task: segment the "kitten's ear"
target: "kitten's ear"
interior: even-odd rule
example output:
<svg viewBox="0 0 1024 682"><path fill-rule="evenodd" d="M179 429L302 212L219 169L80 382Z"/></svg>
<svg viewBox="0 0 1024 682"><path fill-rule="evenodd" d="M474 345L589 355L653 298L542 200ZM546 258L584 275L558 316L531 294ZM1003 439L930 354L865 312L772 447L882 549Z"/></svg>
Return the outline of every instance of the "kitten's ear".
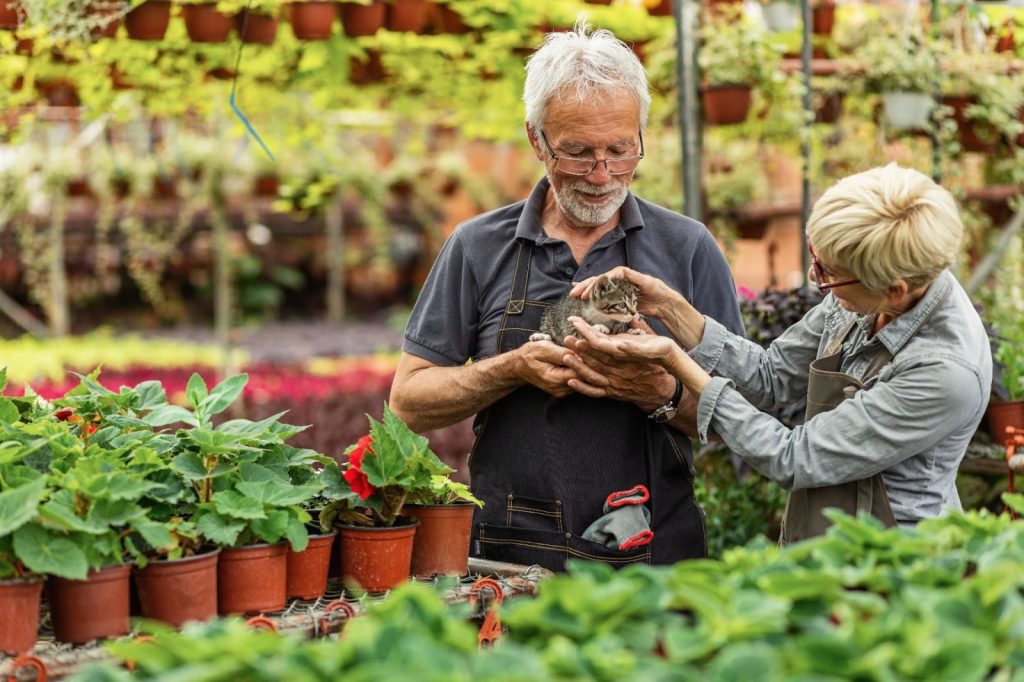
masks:
<svg viewBox="0 0 1024 682"><path fill-rule="evenodd" d="M594 283L592 291L599 293L606 291L609 287L611 283L610 278L606 275L600 275Z"/></svg>

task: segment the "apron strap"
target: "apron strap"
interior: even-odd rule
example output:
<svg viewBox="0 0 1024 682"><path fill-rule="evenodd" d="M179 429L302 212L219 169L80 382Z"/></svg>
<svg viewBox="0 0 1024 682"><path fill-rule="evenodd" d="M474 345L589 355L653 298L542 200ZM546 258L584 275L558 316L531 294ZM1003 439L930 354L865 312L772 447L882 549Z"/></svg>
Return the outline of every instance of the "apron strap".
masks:
<svg viewBox="0 0 1024 682"><path fill-rule="evenodd" d="M520 240L516 258L516 265L510 292L510 297L505 310L505 315L520 315L524 312L530 270L533 252L533 245L526 240Z"/></svg>
<svg viewBox="0 0 1024 682"><path fill-rule="evenodd" d="M840 350L842 345L856 324L857 318L853 317L846 323L829 343L824 352L820 357L824 357L837 354Z"/></svg>
<svg viewBox="0 0 1024 682"><path fill-rule="evenodd" d="M632 269L633 269L636 261L635 244L631 238L631 231L627 229L624 233L626 267Z"/></svg>

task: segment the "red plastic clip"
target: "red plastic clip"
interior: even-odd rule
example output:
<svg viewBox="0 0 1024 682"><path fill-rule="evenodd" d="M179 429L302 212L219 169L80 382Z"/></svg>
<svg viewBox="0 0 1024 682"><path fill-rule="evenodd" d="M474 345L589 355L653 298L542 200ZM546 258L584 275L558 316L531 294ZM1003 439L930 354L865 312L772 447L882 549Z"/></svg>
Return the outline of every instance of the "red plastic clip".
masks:
<svg viewBox="0 0 1024 682"><path fill-rule="evenodd" d="M46 682L47 678L47 666L37 657L25 654L17 657L12 661L11 673L7 678L7 682L18 682L18 677L17 670L25 668L35 668L37 682Z"/></svg>
<svg viewBox="0 0 1024 682"><path fill-rule="evenodd" d="M251 627L257 629L264 629L275 633L277 630L276 624L269 618L265 616L253 616L246 621L246 624Z"/></svg>
<svg viewBox="0 0 1024 682"><path fill-rule="evenodd" d="M629 538L619 546L619 550L625 550L645 545L651 542L654 537L654 532L648 529L647 529Z"/></svg>
<svg viewBox="0 0 1024 682"><path fill-rule="evenodd" d="M321 617L317 622L317 634L320 636L326 636L329 632L329 623L327 617L328 615L337 611L343 611L346 617L345 621L346 625L356 614L354 607L349 602L339 599L331 602L325 606Z"/></svg>
<svg viewBox="0 0 1024 682"><path fill-rule="evenodd" d="M504 592L500 583L490 578L482 578L474 583L470 591L470 597L471 603L475 604L480 594L483 589L490 589L495 595L493 604L486 614L478 635L478 644L481 648L492 645L502 635L502 627L499 615L499 607L504 598Z"/></svg>
<svg viewBox="0 0 1024 682"><path fill-rule="evenodd" d="M646 503L650 498L649 490L642 484L638 484L632 488L622 491L617 491L610 494L606 499L606 505L611 508L616 508L625 505L636 505ZM634 495L642 494L640 498L633 499Z"/></svg>

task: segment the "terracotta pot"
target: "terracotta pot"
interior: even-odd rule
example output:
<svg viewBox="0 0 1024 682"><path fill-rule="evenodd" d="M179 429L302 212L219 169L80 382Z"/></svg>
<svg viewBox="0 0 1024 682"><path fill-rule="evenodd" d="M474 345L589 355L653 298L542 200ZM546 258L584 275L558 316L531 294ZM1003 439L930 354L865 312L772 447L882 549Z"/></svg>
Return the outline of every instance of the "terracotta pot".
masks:
<svg viewBox="0 0 1024 682"><path fill-rule="evenodd" d="M354 584L368 592L384 592L408 580L410 576L413 541L419 521L414 521L406 525L380 528L339 525L340 539L341 575L343 584L348 588Z"/></svg>
<svg viewBox="0 0 1024 682"><path fill-rule="evenodd" d="M336 530L326 534L310 535L308 547L301 552L295 552L289 547L287 553L287 583L286 592L288 597L311 600L321 597L325 593L333 545L337 534Z"/></svg>
<svg viewBox="0 0 1024 682"><path fill-rule="evenodd" d="M466 34L472 31L472 28L464 22L462 15L447 5L434 3L433 8L433 19L437 32L460 35Z"/></svg>
<svg viewBox="0 0 1024 682"><path fill-rule="evenodd" d="M837 121L842 112L844 94L840 92L830 92L828 93L823 93L821 105L815 111L815 122L820 123L833 123Z"/></svg>
<svg viewBox="0 0 1024 682"><path fill-rule="evenodd" d="M941 100L943 104L953 109L953 118L956 123L958 140L965 151L972 152L990 152L995 150L997 143L997 138L993 131L989 131L989 135L983 140L978 134L979 126L984 126L967 117L966 108L976 103L975 98L966 96L944 96Z"/></svg>
<svg viewBox="0 0 1024 682"><path fill-rule="evenodd" d="M130 599L129 595L131 566L125 564L110 566L89 572L85 580L70 580L52 576L47 582L47 593L55 636L58 641L79 644L100 638L121 636L129 632Z"/></svg>
<svg viewBox="0 0 1024 682"><path fill-rule="evenodd" d="M44 582L43 576L38 577L0 581L0 653L14 655L31 650L37 641L41 593Z"/></svg>
<svg viewBox="0 0 1024 682"><path fill-rule="evenodd" d="M421 32L426 24L429 8L428 0L393 0L387 7L386 25L389 31Z"/></svg>
<svg viewBox="0 0 1024 682"><path fill-rule="evenodd" d="M19 25L18 4L15 0L0 0L0 29L7 30L12 30L17 29Z"/></svg>
<svg viewBox="0 0 1024 682"><path fill-rule="evenodd" d="M230 33L232 22L231 15L217 10L215 2L211 4L189 4L182 7L183 17L188 35L193 42L206 43L221 43L226 41Z"/></svg>
<svg viewBox="0 0 1024 682"><path fill-rule="evenodd" d="M254 193L258 196L277 196L280 183L279 177L274 173L258 175L254 182Z"/></svg>
<svg viewBox="0 0 1024 682"><path fill-rule="evenodd" d="M345 2L339 4L340 17L344 33L350 37L374 36L378 30L384 26L387 8L383 2L377 0L368 5L363 5Z"/></svg>
<svg viewBox="0 0 1024 682"><path fill-rule="evenodd" d="M468 574L468 560L474 505L468 501L444 505L405 505L402 514L417 519L420 524L415 534L413 548L411 572L416 577L430 577L436 575L453 575L460 576Z"/></svg>
<svg viewBox="0 0 1024 682"><path fill-rule="evenodd" d="M270 45L274 43L279 25L278 17L265 14L243 10L235 15L234 22L236 32L243 43Z"/></svg>
<svg viewBox="0 0 1024 682"><path fill-rule="evenodd" d="M751 86L744 84L727 84L729 85L706 86L702 88L702 97L705 121L709 125L722 125L740 123L746 120L751 106L752 92Z"/></svg>
<svg viewBox="0 0 1024 682"><path fill-rule="evenodd" d="M335 2L309 1L295 2L290 5L290 21L293 33L297 39L307 41L326 40L331 37L336 11Z"/></svg>
<svg viewBox="0 0 1024 682"><path fill-rule="evenodd" d="M999 401L989 402L986 412L988 428L994 442L1005 445L1009 440L1006 434L1006 427L1014 427L1020 430L1024 430L1024 400L1003 402Z"/></svg>
<svg viewBox="0 0 1024 682"><path fill-rule="evenodd" d="M129 37L136 40L149 41L162 41L169 25L171 4L169 0L149 0L131 10L125 17L124 23Z"/></svg>
<svg viewBox="0 0 1024 682"><path fill-rule="evenodd" d="M382 62L380 52L373 49L367 49L367 60L363 61L353 56L349 58L349 79L353 84L360 85L367 85L383 81L386 75Z"/></svg>
<svg viewBox="0 0 1024 682"><path fill-rule="evenodd" d="M101 38L115 38L121 22L118 14L121 9L116 2L109 0L101 0L91 4L87 10L87 14L91 17L99 20L98 25L90 29L90 37L95 40Z"/></svg>
<svg viewBox="0 0 1024 682"><path fill-rule="evenodd" d="M652 16L672 16L673 12L673 7L672 0L660 0L657 4L652 7L648 4L648 14Z"/></svg>
<svg viewBox="0 0 1024 682"><path fill-rule="evenodd" d="M37 91L45 98L50 106L61 107L76 107L80 105L80 99L77 93L77 89L74 83L67 79L60 79L56 80L41 80L36 82Z"/></svg>
<svg viewBox="0 0 1024 682"><path fill-rule="evenodd" d="M818 6L812 7L812 32L816 35L830 35L833 29L835 20L835 4L830 2Z"/></svg>
<svg viewBox="0 0 1024 682"><path fill-rule="evenodd" d="M217 565L220 548L199 555L173 560L150 561L145 568L133 570L142 617L157 620L179 627L187 621L205 621L217 616Z"/></svg>
<svg viewBox="0 0 1024 682"><path fill-rule="evenodd" d="M223 615L282 610L286 603L287 543L272 544L260 544L224 549L219 558L217 569L218 612Z"/></svg>

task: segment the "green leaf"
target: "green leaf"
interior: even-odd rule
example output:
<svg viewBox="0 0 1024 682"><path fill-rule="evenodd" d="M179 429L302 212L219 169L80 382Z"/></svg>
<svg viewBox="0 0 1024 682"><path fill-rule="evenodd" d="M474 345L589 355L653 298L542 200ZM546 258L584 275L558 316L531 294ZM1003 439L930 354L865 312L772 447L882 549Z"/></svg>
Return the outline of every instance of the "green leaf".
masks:
<svg viewBox="0 0 1024 682"><path fill-rule="evenodd" d="M175 545L175 541L169 530L163 524L151 521L147 519L144 519L139 521L132 523L132 528L139 533L148 545L155 549L162 549L166 550L171 548Z"/></svg>
<svg viewBox="0 0 1024 682"><path fill-rule="evenodd" d="M248 497L270 505L281 507L281 506L300 505L313 498L321 490L320 486L298 486L277 480L259 483L255 482L240 482L235 485L236 489Z"/></svg>
<svg viewBox="0 0 1024 682"><path fill-rule="evenodd" d="M66 579L83 580L88 572L88 565L85 554L79 546L64 537L51 533L36 525L26 525L15 531L13 538L14 551L19 560L34 573L55 575Z"/></svg>
<svg viewBox="0 0 1024 682"><path fill-rule="evenodd" d="M2 391L6 388L7 384L7 370L6 366L0 369L0 391Z"/></svg>
<svg viewBox="0 0 1024 682"><path fill-rule="evenodd" d="M175 456L172 460L172 465L175 471L185 478L186 481L194 481L212 477L211 472L207 470L202 456L197 453L187 452Z"/></svg>
<svg viewBox="0 0 1024 682"><path fill-rule="evenodd" d="M145 516L145 512L134 500L114 500L102 499L95 502L86 517L89 522L97 526L116 527L126 525L129 521Z"/></svg>
<svg viewBox="0 0 1024 682"><path fill-rule="evenodd" d="M150 426L163 426L178 422L182 422L194 427L198 426L199 424L194 414L186 408L174 405L167 404L156 407L143 418L143 421Z"/></svg>
<svg viewBox="0 0 1024 682"><path fill-rule="evenodd" d="M248 381L248 374L242 373L228 378L213 388L207 397L203 399L198 410L208 417L218 414L227 408L238 398Z"/></svg>
<svg viewBox="0 0 1024 682"><path fill-rule="evenodd" d="M140 402L138 408L139 410L151 409L167 403L166 393L160 381L154 380L140 382L134 389L139 398Z"/></svg>
<svg viewBox="0 0 1024 682"><path fill-rule="evenodd" d="M40 506L39 511L40 516L46 524L61 530L76 531L92 535L100 535L109 531L107 524L99 523L94 520L80 517L76 514L74 494L71 490L63 489L53 494L48 501Z"/></svg>
<svg viewBox="0 0 1024 682"><path fill-rule="evenodd" d="M226 518L213 512L201 512L196 526L204 537L219 546L231 546L235 544L239 534L247 526L244 521Z"/></svg>
<svg viewBox="0 0 1024 682"><path fill-rule="evenodd" d="M267 512L266 519L254 520L251 525L253 532L262 540L269 543L275 543L281 540L289 528L289 520L291 515L288 510L272 510Z"/></svg>
<svg viewBox="0 0 1024 682"><path fill-rule="evenodd" d="M186 388L186 398L193 409L198 409L199 405L208 397L208 390L204 380L198 373L193 373L188 382Z"/></svg>
<svg viewBox="0 0 1024 682"><path fill-rule="evenodd" d="M309 540L309 534L305 523L296 517L290 515L285 533L285 536L291 545L292 550L296 552L301 552L307 548Z"/></svg>
<svg viewBox="0 0 1024 682"><path fill-rule="evenodd" d="M4 397L0 397L0 422L10 424L16 422L20 417L20 412L16 404L11 399Z"/></svg>
<svg viewBox="0 0 1024 682"><path fill-rule="evenodd" d="M0 493L0 536L8 535L37 516L39 504L45 494L46 478L41 476L30 482Z"/></svg>
<svg viewBox="0 0 1024 682"><path fill-rule="evenodd" d="M235 518L246 519L262 519L267 517L263 505L259 500L251 498L233 490L228 490L215 493L212 498L216 510L221 514Z"/></svg>

